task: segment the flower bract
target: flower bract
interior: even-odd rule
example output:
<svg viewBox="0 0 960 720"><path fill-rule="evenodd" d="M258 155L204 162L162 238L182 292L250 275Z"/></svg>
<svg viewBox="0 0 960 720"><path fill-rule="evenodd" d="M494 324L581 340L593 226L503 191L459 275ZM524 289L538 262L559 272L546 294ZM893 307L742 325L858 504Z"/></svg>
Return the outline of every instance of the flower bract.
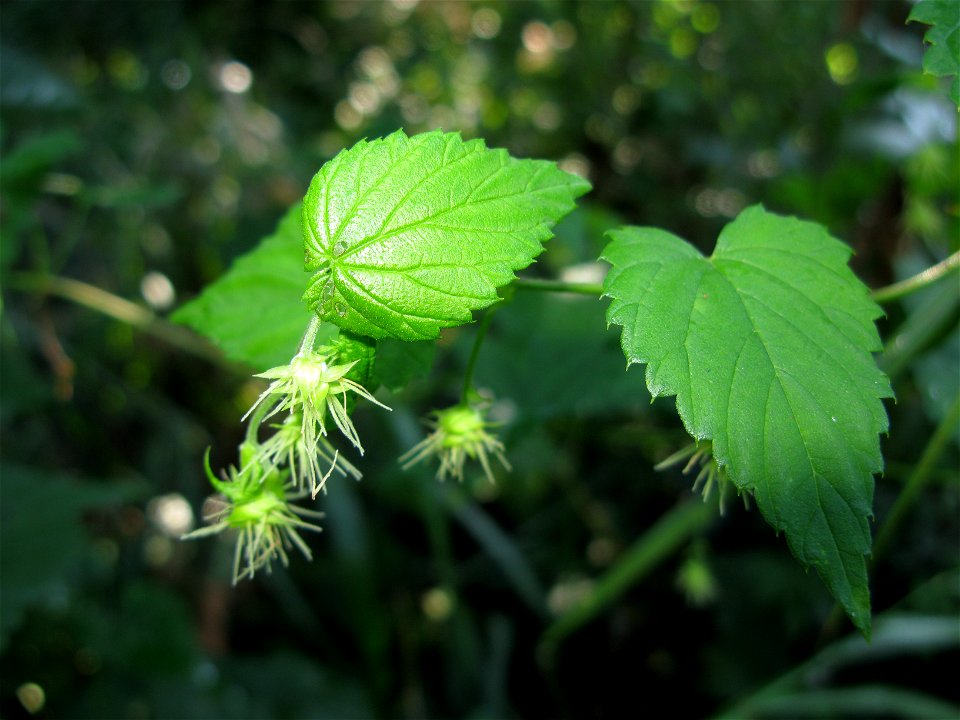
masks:
<svg viewBox="0 0 960 720"><path fill-rule="evenodd" d="M686 461L682 471L686 475L699 467L692 489L696 492L700 492L705 503L711 497L714 487L718 487L719 495L719 511L721 515L725 514L726 504L732 484L723 468L720 468L712 455L712 444L708 441L702 441L690 445L673 454L655 466L655 470L662 470L679 464ZM743 499L745 506L749 506L749 494L743 493Z"/></svg>
<svg viewBox="0 0 960 720"><path fill-rule="evenodd" d="M358 480L362 478L362 473L339 453L325 437L314 433L309 441L303 431L303 421L301 413L293 413L288 416L284 422L273 426L276 431L272 436L258 446L258 460L265 470L278 469L284 465L288 466L292 484L296 489L309 488L312 498L324 489L327 479L335 472L342 476L350 476ZM258 467L256 463L248 467ZM325 473L322 466L328 467Z"/></svg>

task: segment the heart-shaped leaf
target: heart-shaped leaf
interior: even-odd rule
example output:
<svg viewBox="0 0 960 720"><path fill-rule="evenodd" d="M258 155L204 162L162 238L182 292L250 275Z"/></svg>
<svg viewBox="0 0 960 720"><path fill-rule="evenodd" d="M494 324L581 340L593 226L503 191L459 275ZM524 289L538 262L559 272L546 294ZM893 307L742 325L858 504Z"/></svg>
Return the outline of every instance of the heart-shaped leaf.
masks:
<svg viewBox="0 0 960 720"><path fill-rule="evenodd" d="M471 312L497 301L497 288L512 281L515 271L529 265L543 249L542 243L551 237L550 226L574 208L574 199L588 190L590 184L546 161L513 159L505 150L488 150L481 139L464 142L458 134L436 131L408 137L399 131L383 139L360 142L331 159L314 177L304 202L305 261L307 269L316 271L303 298L320 317L356 334L412 340L436 338L441 328L470 322Z"/></svg>
<svg viewBox="0 0 960 720"><path fill-rule="evenodd" d="M623 326L622 347L629 363L647 363L646 382L652 395L677 395L677 409L688 432L696 439L711 439L715 459L739 489L753 494L764 517L777 531L784 530L791 549L802 564L812 565L864 635L870 632L870 605L865 558L871 544L872 474L883 469L878 434L887 429L887 417L880 398L892 395L887 377L879 371L871 354L881 347L873 320L882 313L846 264L851 251L817 224L772 214L757 206L747 209L722 232L710 259L682 239L659 229L628 227L613 231L603 258L613 265L603 289L612 299L607 322Z"/></svg>

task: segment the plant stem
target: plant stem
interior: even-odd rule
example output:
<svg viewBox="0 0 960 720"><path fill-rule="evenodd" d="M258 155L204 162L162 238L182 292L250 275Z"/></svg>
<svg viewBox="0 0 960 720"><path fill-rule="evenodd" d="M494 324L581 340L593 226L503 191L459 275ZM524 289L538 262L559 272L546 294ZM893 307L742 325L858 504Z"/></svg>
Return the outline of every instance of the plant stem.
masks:
<svg viewBox="0 0 960 720"><path fill-rule="evenodd" d="M158 317L150 310L100 288L77 280L47 274L22 272L11 274L7 281L7 287L16 290L60 297L119 321L189 352L222 365L228 364L218 350L195 334Z"/></svg>
<svg viewBox="0 0 960 720"><path fill-rule="evenodd" d="M601 296L603 292L603 285L598 283L581 283L535 278L517 278L512 284L516 289L535 290L553 292L564 292L596 296Z"/></svg>
<svg viewBox="0 0 960 720"><path fill-rule="evenodd" d="M297 351L297 356L313 350L317 335L321 322L320 318L314 314L311 318Z"/></svg>
<svg viewBox="0 0 960 720"><path fill-rule="evenodd" d="M942 261L922 271L911 277L888 286L874 290L871 294L873 300L881 304L888 303L917 291L939 280L960 267L960 250L949 256Z"/></svg>
<svg viewBox="0 0 960 720"><path fill-rule="evenodd" d="M467 404L470 392L472 388L473 376L479 351L492 320L493 315L496 311L499 305L495 305L486 312L479 324L465 373L461 396L461 404Z"/></svg>
<svg viewBox="0 0 960 720"><path fill-rule="evenodd" d="M953 432L960 418L960 398L957 398L931 437L920 459L878 531L874 544L871 562L875 565L877 560L886 550L893 536L904 518L935 469L940 458L948 446Z"/></svg>
<svg viewBox="0 0 960 720"><path fill-rule="evenodd" d="M541 650L543 660L550 663L559 644L564 638L596 616L625 592L644 578L659 564L669 557L688 540L711 524L716 512L715 505L698 502L687 502L675 508L663 516L632 545L609 571L599 579L588 595L548 627L543 636Z"/></svg>
<svg viewBox="0 0 960 720"><path fill-rule="evenodd" d="M740 720L744 718L775 717L818 717L837 714L825 712L796 715L797 702L790 702L797 698L801 700L827 691L823 688L824 680L834 678L846 667L886 659L892 656L906 658L931 654L956 646L955 620L948 617L933 617L898 613L879 618L872 643L868 644L858 635L852 635L837 641L824 648L811 658L789 670L759 689L736 701L733 705L715 716L713 720ZM948 706L942 705L928 717L950 717L956 715L952 706L946 714L940 712ZM910 715L917 718L926 714L913 711ZM862 711L848 716L866 716ZM883 713L871 712L869 717Z"/></svg>

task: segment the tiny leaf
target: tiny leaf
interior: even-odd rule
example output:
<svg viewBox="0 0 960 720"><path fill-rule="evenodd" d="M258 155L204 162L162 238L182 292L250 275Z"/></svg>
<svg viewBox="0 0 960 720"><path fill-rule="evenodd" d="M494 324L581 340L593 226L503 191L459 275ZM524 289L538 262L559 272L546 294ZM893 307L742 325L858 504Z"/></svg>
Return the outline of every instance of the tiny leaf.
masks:
<svg viewBox="0 0 960 720"><path fill-rule="evenodd" d="M922 0L912 8L907 20L919 22L932 26L925 34L924 41L929 44L923 59L923 68L926 73L938 77L953 77L950 92L951 99L960 107L960 4L955 0Z"/></svg>
<svg viewBox="0 0 960 720"><path fill-rule="evenodd" d="M470 322L471 312L497 301L497 288L512 281L515 271L530 264L551 236L550 226L574 208L574 199L589 189L588 182L558 169L553 162L514 159L504 150L488 150L481 139L464 142L457 133L430 132L409 137L400 130L383 139L359 142L324 165L311 182L304 204L304 240L306 268L316 271L303 298L320 317L356 334L405 340L435 339L441 328Z"/></svg>
<svg viewBox="0 0 960 720"><path fill-rule="evenodd" d="M680 238L659 229L628 227L613 231L603 257L613 265L603 288L612 301L607 314L608 323L623 326L622 347L629 363L647 363L646 383L653 396L674 395L684 426L695 439L711 439L715 458L739 489L753 494L764 517L777 531L784 530L793 553L804 566L812 565L861 631L869 635L870 605L865 556L870 551L873 474L883 469L878 434L887 429L887 418L880 398L892 396L889 383L870 355L881 347L873 321L881 312L846 264L851 251L817 224L775 215L758 206L749 208L723 230L710 259Z"/></svg>
<svg viewBox="0 0 960 720"><path fill-rule="evenodd" d="M172 317L174 321L187 324L217 343L228 357L257 369L265 369L286 363L294 353L311 317L299 300L308 277L302 269L301 207L297 203L283 218L275 231L252 250L238 259L224 276L208 286L200 295L177 310ZM328 326L319 331L319 342L335 334L336 328Z"/></svg>

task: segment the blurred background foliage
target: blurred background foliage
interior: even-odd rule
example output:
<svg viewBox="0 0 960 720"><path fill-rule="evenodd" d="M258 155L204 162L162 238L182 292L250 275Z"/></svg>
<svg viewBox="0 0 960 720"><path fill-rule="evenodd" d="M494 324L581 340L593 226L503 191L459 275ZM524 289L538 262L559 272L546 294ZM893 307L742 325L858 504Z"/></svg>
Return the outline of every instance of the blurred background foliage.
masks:
<svg viewBox="0 0 960 720"><path fill-rule="evenodd" d="M881 523L932 439L941 438L925 486L872 573L877 634L871 647L830 621L831 601L815 576L804 572L756 513L733 503L723 518L690 494L690 477L651 468L686 442L669 400L650 404L638 368L628 372L597 300L519 293L494 319L476 380L491 392L514 471L490 486L477 472L462 485L435 483L428 468L400 473L395 457L423 436L419 415L455 400L474 328L445 332L431 373L386 399L394 413L357 412L367 449L362 483L330 483L324 534L311 540L316 560L230 588L230 539L180 544L179 535L196 524L208 488L200 467L206 446L220 465L233 461L243 412L262 387L199 338L163 319L270 232L322 163L360 138L443 127L523 156L550 158L593 181L594 189L528 274L596 280L603 230L620 222L661 226L710 248L721 226L751 202L818 221L855 247L854 269L874 288L914 272L958 249L957 115L940 83L920 74L923 26L905 25L909 2L868 0L825 2L429 2L133 2L36 2L0 6L0 74L2 539L0 608L0 713L5 717L189 718L414 717L622 717L664 707L677 717L708 716L730 707L732 717L944 717L958 712L958 452L955 422L960 342L956 278L886 308L882 362L895 381L885 476L877 480L876 515Z"/></svg>

